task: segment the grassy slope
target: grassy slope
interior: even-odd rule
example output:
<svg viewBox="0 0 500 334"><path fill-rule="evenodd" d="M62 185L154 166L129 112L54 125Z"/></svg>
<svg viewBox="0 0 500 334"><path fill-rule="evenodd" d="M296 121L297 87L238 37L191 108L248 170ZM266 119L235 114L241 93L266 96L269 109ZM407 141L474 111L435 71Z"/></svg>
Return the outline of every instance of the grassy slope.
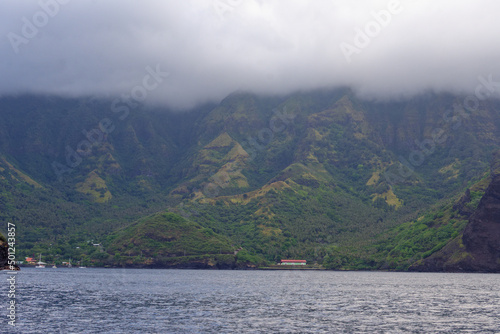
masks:
<svg viewBox="0 0 500 334"><path fill-rule="evenodd" d="M297 115L294 125L275 135L272 145L257 153L256 157L243 166L243 173L252 184L257 175L265 174L265 169L275 153L290 150L295 152L290 164L281 170L275 172L270 181L255 190L236 195L226 194L223 184L219 192L225 195L209 195L204 199L201 191L196 193L196 197L185 202L181 212L196 212L192 219L240 242L248 248L273 260L285 257L305 257L309 262L324 261L328 267L350 269L391 268L405 269L414 261L439 249L462 230L467 218L452 211L449 198L459 195L469 183L479 180L488 165L487 159L490 148L479 146L482 139L495 137L492 133L481 132L474 138L471 133L480 122L477 118L457 130L439 119L439 115L416 102L398 123L393 116L387 117L391 110L379 111L381 120L386 121L393 129L383 129L384 122L369 119L370 114L345 96L324 110ZM449 138L443 145L437 145L422 164L408 177L391 186L383 174L397 170L398 150L401 156L416 150L410 140L424 138L438 125L444 127ZM386 133L395 132L395 138L382 138ZM410 147L401 151L401 143L410 142ZM404 138L404 133L410 133L409 138ZM224 129L232 128L226 124Z"/></svg>
<svg viewBox="0 0 500 334"><path fill-rule="evenodd" d="M28 108L18 117L15 108L0 123L2 147L15 171L6 164L0 172L2 219L22 221L20 232L28 256L41 251L48 256L101 257L89 244L143 216L170 206L182 211L194 207L189 219L270 260L286 257L306 257L310 262L326 260L346 268L404 268L407 262L439 246L461 228L460 218L446 212L440 217L425 218L425 213L433 204L448 205L445 200L462 192L470 181L477 180L487 167L488 154L498 143L494 108L479 112L457 128L443 122L439 114L454 102L450 97L432 97L400 104L379 105L361 102L349 95L313 93L281 98L259 98L247 94L231 96L210 112L177 116L136 111L124 122L115 122L117 129L79 165L63 184L53 183L50 162L64 160L64 145L74 147L82 139L81 128L90 129L109 111L109 105L104 102L90 108L74 108L69 101L17 105ZM437 126L445 129L449 139L433 151L411 176L389 187L383 173L397 169L399 157L418 149L414 141L426 139ZM271 141L263 143L259 135L271 129L274 109L294 115L282 130L274 131ZM412 241L415 245L429 239L423 248L407 247L401 243L410 236L425 234L428 228L441 231ZM217 194L203 198L203 188L210 183L218 185ZM19 172L43 187L29 185ZM252 146L248 137L256 139L260 146ZM432 212L449 210L438 208Z"/></svg>
<svg viewBox="0 0 500 334"><path fill-rule="evenodd" d="M174 213L166 212L155 214L141 219L111 236L107 250L114 255L113 263L117 264L134 265L171 266L177 267L198 265L202 267L228 267L235 266L237 262L241 263L247 261L241 256L234 256L234 252L239 247L232 245L228 238L218 235L208 228L204 228L198 224L189 221Z"/></svg>

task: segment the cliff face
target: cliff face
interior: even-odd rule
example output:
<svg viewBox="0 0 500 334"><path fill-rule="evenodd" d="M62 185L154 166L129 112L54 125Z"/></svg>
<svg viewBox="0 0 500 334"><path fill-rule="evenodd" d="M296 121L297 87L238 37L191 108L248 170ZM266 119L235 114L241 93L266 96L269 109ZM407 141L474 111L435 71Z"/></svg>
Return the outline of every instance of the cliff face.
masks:
<svg viewBox="0 0 500 334"><path fill-rule="evenodd" d="M491 181L477 208L471 216L462 236L451 241L448 245L438 252L411 267L410 270L419 271L456 271L479 272L500 272L500 151L495 154L491 169Z"/></svg>
<svg viewBox="0 0 500 334"><path fill-rule="evenodd" d="M492 180L485 194L481 200L477 209L472 216L463 234L463 243L466 249L474 257L474 262L470 264L472 268L483 271L491 271L500 272L500 170L500 159L496 159L496 163L492 165Z"/></svg>

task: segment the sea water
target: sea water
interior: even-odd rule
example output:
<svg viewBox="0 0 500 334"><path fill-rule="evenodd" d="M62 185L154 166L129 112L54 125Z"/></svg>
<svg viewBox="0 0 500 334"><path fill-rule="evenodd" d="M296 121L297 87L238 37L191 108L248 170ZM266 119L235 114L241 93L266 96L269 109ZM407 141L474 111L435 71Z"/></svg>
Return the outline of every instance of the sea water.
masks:
<svg viewBox="0 0 500 334"><path fill-rule="evenodd" d="M51 268L42 269L24 268L16 276L16 327L7 325L8 274L2 271L0 287L1 323L0 332L11 333L411 333L500 333L500 274L467 274L367 272L301 271L139 270L135 269Z"/></svg>

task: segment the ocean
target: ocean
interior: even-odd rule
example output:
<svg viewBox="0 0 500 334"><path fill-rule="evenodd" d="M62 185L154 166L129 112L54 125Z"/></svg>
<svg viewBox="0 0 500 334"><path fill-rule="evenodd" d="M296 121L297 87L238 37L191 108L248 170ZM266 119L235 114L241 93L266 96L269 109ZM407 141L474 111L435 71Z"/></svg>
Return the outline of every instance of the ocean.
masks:
<svg viewBox="0 0 500 334"><path fill-rule="evenodd" d="M159 270L74 268L24 268L16 274L15 291L15 327L7 324L9 277L8 272L1 272L0 297L2 316L0 332L11 333L256 333L500 333L500 274L488 274L304 271L259 271Z"/></svg>

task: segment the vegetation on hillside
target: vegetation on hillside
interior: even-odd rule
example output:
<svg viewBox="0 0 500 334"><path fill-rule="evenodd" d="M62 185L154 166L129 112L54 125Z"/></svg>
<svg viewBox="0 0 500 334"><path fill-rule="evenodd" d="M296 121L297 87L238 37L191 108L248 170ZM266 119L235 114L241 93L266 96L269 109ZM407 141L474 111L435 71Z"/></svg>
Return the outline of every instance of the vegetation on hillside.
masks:
<svg viewBox="0 0 500 334"><path fill-rule="evenodd" d="M58 99L28 96L1 99L0 107L0 220L16 222L20 257L43 254L47 262L81 258L90 263L116 265L144 263L144 257L181 265L191 262L215 263L277 261L282 258L301 258L335 269L406 269L411 263L436 251L462 231L468 215L484 190L472 188L488 169L491 152L500 146L500 121L496 115L500 105L486 101L482 109L459 119L460 112L453 118L442 116L459 99L450 95L424 96L410 101L380 103L361 101L345 90L297 93L287 97L262 97L241 93L231 95L216 106L206 106L181 114L138 107L122 120L111 111L109 101ZM459 212L453 202L471 187L469 200ZM154 237L182 231L183 237L172 243ZM105 118L114 131L88 133L99 128ZM167 208L185 218L163 213ZM241 246L242 250L235 260L233 250ZM442 130L440 140L435 140L436 129ZM93 140L89 147L84 140Z"/></svg>

